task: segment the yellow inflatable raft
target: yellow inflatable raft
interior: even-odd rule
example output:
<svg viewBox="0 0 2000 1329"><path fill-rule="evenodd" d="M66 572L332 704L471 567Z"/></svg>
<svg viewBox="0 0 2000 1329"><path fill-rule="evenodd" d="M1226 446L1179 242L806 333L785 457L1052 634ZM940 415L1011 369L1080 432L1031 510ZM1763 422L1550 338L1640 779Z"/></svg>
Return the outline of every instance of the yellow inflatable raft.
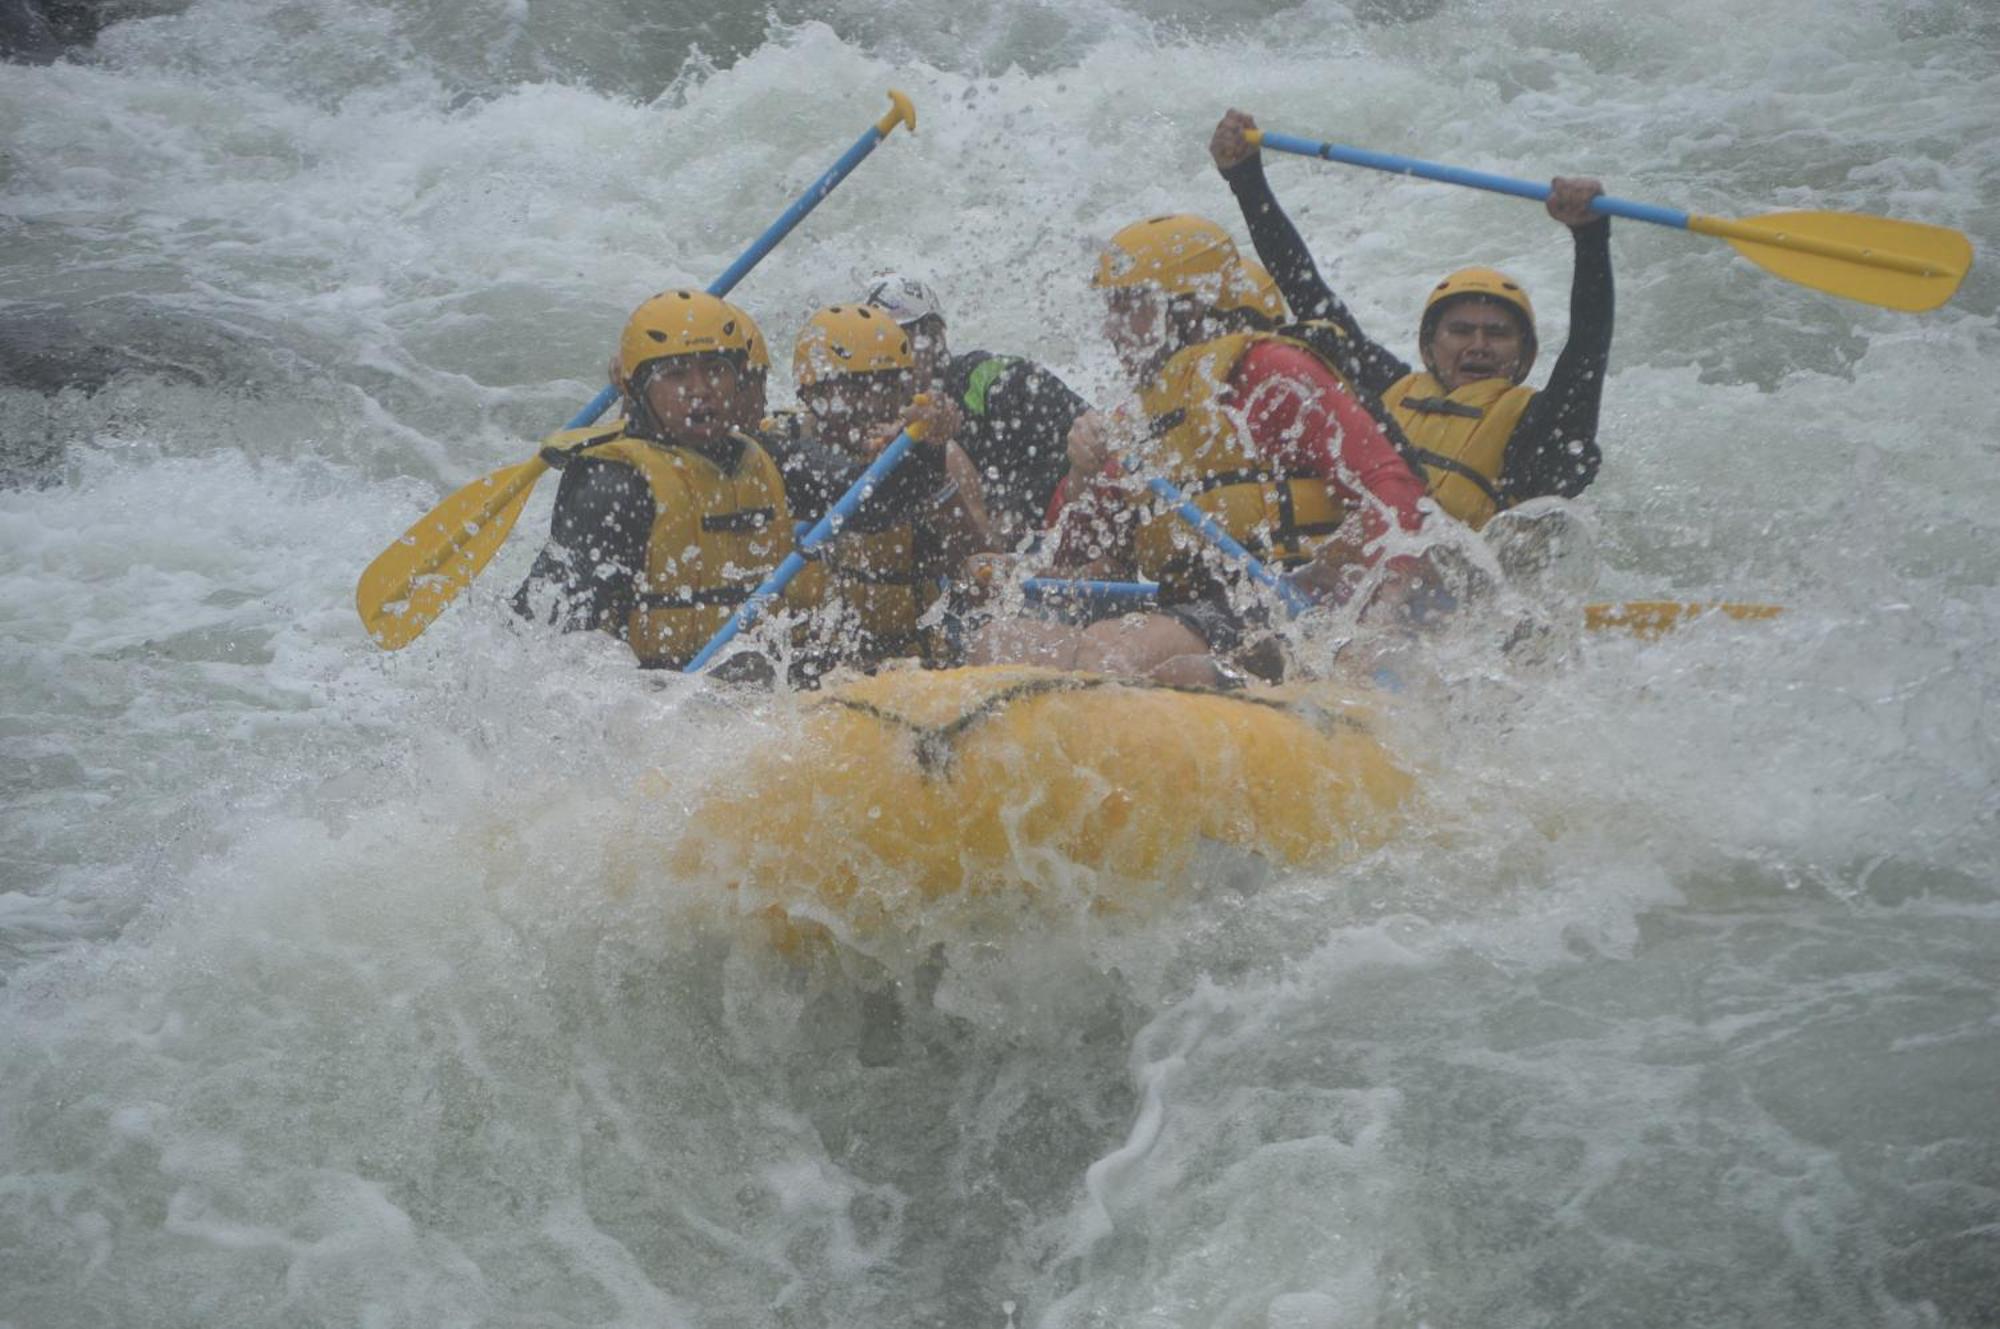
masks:
<svg viewBox="0 0 2000 1329"><path fill-rule="evenodd" d="M1413 782L1371 733L1362 703L1327 688L1286 688L1219 693L1171 690L1102 676L1017 667L886 673L853 681L807 702L798 726L749 753L738 767L713 777L693 801L690 829L672 854L677 879L726 884L741 911L771 919L784 942L809 922L847 934L874 932L969 904L1038 900L1052 907L1126 908L1169 894L1211 846L1220 845L1285 868L1324 863L1376 846L1395 833Z"/></svg>

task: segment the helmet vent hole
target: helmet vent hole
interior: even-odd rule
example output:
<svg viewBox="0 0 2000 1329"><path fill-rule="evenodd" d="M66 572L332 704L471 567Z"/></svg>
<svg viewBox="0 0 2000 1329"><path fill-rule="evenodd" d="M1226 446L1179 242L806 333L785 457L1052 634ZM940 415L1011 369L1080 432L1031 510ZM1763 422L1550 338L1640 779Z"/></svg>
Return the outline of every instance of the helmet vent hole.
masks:
<svg viewBox="0 0 2000 1329"><path fill-rule="evenodd" d="M666 334L656 329L646 329L647 336L657 343L665 343L668 339Z"/></svg>

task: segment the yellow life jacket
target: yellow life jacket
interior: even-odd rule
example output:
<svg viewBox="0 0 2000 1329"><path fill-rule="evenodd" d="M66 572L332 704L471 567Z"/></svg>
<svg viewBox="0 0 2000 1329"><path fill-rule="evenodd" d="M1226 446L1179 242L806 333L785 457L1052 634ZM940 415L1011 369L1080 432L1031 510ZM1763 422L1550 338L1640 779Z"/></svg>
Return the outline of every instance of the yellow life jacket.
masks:
<svg viewBox="0 0 2000 1329"><path fill-rule="evenodd" d="M918 621L940 593L937 580L919 574L916 549L917 537L913 524L905 522L877 532L846 532L829 541L819 552L830 578L831 597L851 611L861 639L851 644L859 654L871 660L923 652Z"/></svg>
<svg viewBox="0 0 2000 1329"><path fill-rule="evenodd" d="M1395 382L1383 395L1384 404L1403 430L1410 446L1405 457L1424 468L1429 493L1447 513L1477 530L1506 505L1496 490L1507 446L1535 391L1502 378L1481 379L1446 394L1440 381L1429 372L1416 371Z"/></svg>
<svg viewBox="0 0 2000 1329"><path fill-rule="evenodd" d="M1231 535L1257 556L1292 567L1302 563L1339 527L1347 508L1323 479L1276 475L1272 461L1257 454L1240 417L1218 403L1238 362L1255 344L1271 342L1295 346L1319 356L1312 346L1292 338L1261 332L1240 332L1179 350L1139 393L1155 442L1152 457L1169 479ZM1157 578L1173 565L1184 564L1199 538L1169 509L1150 514L1135 531L1135 557L1142 574Z"/></svg>
<svg viewBox="0 0 2000 1329"><path fill-rule="evenodd" d="M1352 389L1354 380L1361 368L1358 359L1358 349L1345 328L1329 319L1307 319L1283 325L1278 330L1280 335L1303 343L1318 356Z"/></svg>
<svg viewBox="0 0 2000 1329"><path fill-rule="evenodd" d="M842 632L856 631L859 639L834 643L842 655L872 661L925 651L918 621L940 593L935 579L918 575L915 526L907 522L876 532L843 531L808 557L814 566L824 566L826 600L846 610L850 620L839 625ZM780 409L762 421L761 432L779 448L799 438L812 427L810 413L796 409Z"/></svg>
<svg viewBox="0 0 2000 1329"><path fill-rule="evenodd" d="M626 639L644 665L679 668L698 652L794 547L792 523L778 466L754 439L738 434L720 448L709 450L649 442L618 431L573 431L550 441L558 452L567 441L572 457L618 461L638 471L650 488L655 514L633 607L626 623ZM783 601L796 607L816 604L823 589L822 572L810 564L788 585Z"/></svg>

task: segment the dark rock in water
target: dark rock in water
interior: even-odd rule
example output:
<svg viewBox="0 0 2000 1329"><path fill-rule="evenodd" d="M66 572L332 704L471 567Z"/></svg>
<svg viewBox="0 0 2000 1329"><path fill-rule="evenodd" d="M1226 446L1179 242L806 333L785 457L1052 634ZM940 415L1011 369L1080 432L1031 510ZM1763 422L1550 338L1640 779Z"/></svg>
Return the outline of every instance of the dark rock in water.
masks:
<svg viewBox="0 0 2000 1329"><path fill-rule="evenodd" d="M122 301L77 311L54 305L15 305L0 312L0 385L48 394L72 388L92 393L122 374L145 374L204 387L223 380L232 363L242 360L242 337L205 323Z"/></svg>
<svg viewBox="0 0 2000 1329"><path fill-rule="evenodd" d="M69 444L128 414L162 385L250 392L287 379L286 352L252 330L225 327L177 310L163 310L140 298L124 296L72 307L48 303L0 305L0 489L51 483ZM140 379L123 396L115 384Z"/></svg>
<svg viewBox="0 0 2000 1329"><path fill-rule="evenodd" d="M0 58L23 63L51 63L71 48L91 43L108 19L103 6L90 0L0 0Z"/></svg>

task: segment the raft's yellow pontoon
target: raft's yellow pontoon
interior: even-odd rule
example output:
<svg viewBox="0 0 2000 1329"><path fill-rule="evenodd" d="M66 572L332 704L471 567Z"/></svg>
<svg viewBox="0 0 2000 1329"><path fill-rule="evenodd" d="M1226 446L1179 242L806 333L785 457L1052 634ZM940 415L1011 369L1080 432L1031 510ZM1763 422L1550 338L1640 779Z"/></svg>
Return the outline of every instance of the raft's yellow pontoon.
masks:
<svg viewBox="0 0 2000 1329"><path fill-rule="evenodd" d="M1378 845L1394 833L1413 783L1370 732L1361 704L1323 686L1215 693L1171 690L1102 676L1017 667L883 673L840 686L807 703L802 722L711 781L696 800L689 831L675 851L675 876L728 885L745 911L768 915L785 934L815 918L863 932L899 924L940 902L1005 893L1031 898L1051 891L1098 909L1128 907L1172 891L1202 851L1216 843L1287 868L1325 862Z"/></svg>

